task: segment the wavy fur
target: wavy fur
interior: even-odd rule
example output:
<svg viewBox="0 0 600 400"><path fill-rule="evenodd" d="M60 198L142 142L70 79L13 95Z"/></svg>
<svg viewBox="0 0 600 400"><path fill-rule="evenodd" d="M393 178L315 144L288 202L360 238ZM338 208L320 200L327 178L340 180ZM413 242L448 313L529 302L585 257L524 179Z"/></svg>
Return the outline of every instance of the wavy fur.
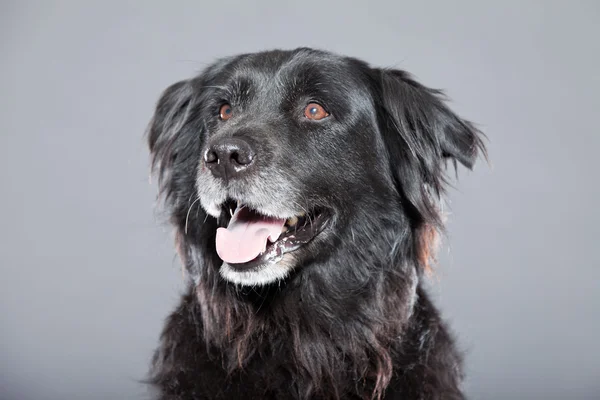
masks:
<svg viewBox="0 0 600 400"><path fill-rule="evenodd" d="M397 399L461 399L461 358L444 323L419 283L433 256L437 234L444 230L440 204L446 186L445 165L447 160L471 168L478 154L485 152L480 131L452 112L445 103L441 92L422 86L404 71L376 69L361 61L311 49L247 54L220 60L194 78L171 85L161 96L148 132L152 163L159 179L159 189L176 234L176 246L190 278L180 304L167 320L149 377L159 399ZM214 119L215 109L223 95L249 109L260 102L262 110L277 109L279 114L249 115L239 129L249 129L264 120L275 121L256 134L273 157L268 169L276 182L290 181L289 201L308 206L325 205L333 211L328 230L294 254L295 268L287 278L266 286L246 287L226 282L219 273L221 262L215 251L215 232L221 221L208 214L198 199L199 185L209 185L200 175L201 154L209 139L224 130ZM336 119L329 124L303 128L302 122L295 123L291 113L301 90L321 92ZM260 176L247 187L266 184ZM280 188L271 196L282 196Z"/></svg>

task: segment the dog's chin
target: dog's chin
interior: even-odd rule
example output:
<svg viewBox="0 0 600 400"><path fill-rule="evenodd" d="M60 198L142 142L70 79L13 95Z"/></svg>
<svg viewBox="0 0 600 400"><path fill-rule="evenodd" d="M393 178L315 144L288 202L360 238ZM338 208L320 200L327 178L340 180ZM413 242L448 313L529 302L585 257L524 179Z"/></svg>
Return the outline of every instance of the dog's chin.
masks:
<svg viewBox="0 0 600 400"><path fill-rule="evenodd" d="M255 265L251 268L245 268L241 269L234 264L229 264L224 261L220 269L220 274L226 281L243 286L263 286L278 282L286 279L294 269L296 265L296 260L293 254L289 253L282 256L279 260L267 263Z"/></svg>

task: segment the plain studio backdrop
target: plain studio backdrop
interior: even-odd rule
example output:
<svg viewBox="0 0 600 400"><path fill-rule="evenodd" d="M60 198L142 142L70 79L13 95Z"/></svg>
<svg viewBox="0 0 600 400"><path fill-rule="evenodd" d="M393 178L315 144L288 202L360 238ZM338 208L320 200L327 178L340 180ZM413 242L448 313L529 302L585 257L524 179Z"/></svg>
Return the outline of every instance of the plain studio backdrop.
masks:
<svg viewBox="0 0 600 400"><path fill-rule="evenodd" d="M465 388L471 399L597 399L600 395L600 251L599 173L600 47L600 3L592 1L416 2L282 2L274 0L258 2L2 1L0 7L0 267L0 399L5 400L145 399L148 391L138 381L144 377L164 319L173 307L183 286L180 265L175 256L170 229L155 208L156 183L149 183L148 155L143 135L161 90L175 81L192 76L217 57L272 48L317 47L364 59L376 65L406 69L427 85L446 90L457 113L476 122L489 138L491 166L479 161L473 173L462 169L455 190L450 190L451 210L448 235L429 287L467 354Z"/></svg>

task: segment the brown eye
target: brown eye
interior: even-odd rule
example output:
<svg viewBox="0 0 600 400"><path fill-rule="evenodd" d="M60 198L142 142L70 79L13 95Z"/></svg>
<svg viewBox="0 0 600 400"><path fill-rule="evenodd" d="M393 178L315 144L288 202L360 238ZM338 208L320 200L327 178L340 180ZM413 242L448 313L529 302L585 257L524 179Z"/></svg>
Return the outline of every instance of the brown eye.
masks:
<svg viewBox="0 0 600 400"><path fill-rule="evenodd" d="M306 118L313 120L320 120L330 115L329 114L320 104L315 103L311 103L306 106L306 107L304 111L304 114Z"/></svg>
<svg viewBox="0 0 600 400"><path fill-rule="evenodd" d="M221 120L226 120L230 119L233 115L232 111L232 107L228 104L223 104L225 105L222 105L219 111L219 115Z"/></svg>

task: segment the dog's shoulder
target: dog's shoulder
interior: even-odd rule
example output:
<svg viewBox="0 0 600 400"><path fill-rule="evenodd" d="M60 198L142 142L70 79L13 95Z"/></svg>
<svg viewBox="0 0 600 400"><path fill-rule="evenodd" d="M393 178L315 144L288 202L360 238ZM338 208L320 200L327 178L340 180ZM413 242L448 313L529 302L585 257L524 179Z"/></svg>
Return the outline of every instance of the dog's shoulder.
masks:
<svg viewBox="0 0 600 400"><path fill-rule="evenodd" d="M385 399L442 399L459 400L464 399L461 389L461 382L463 378L463 358L455 343L455 339L425 290L419 287L417 291L417 297L411 317L403 335L398 342L394 357L395 370L394 375L387 389Z"/></svg>

